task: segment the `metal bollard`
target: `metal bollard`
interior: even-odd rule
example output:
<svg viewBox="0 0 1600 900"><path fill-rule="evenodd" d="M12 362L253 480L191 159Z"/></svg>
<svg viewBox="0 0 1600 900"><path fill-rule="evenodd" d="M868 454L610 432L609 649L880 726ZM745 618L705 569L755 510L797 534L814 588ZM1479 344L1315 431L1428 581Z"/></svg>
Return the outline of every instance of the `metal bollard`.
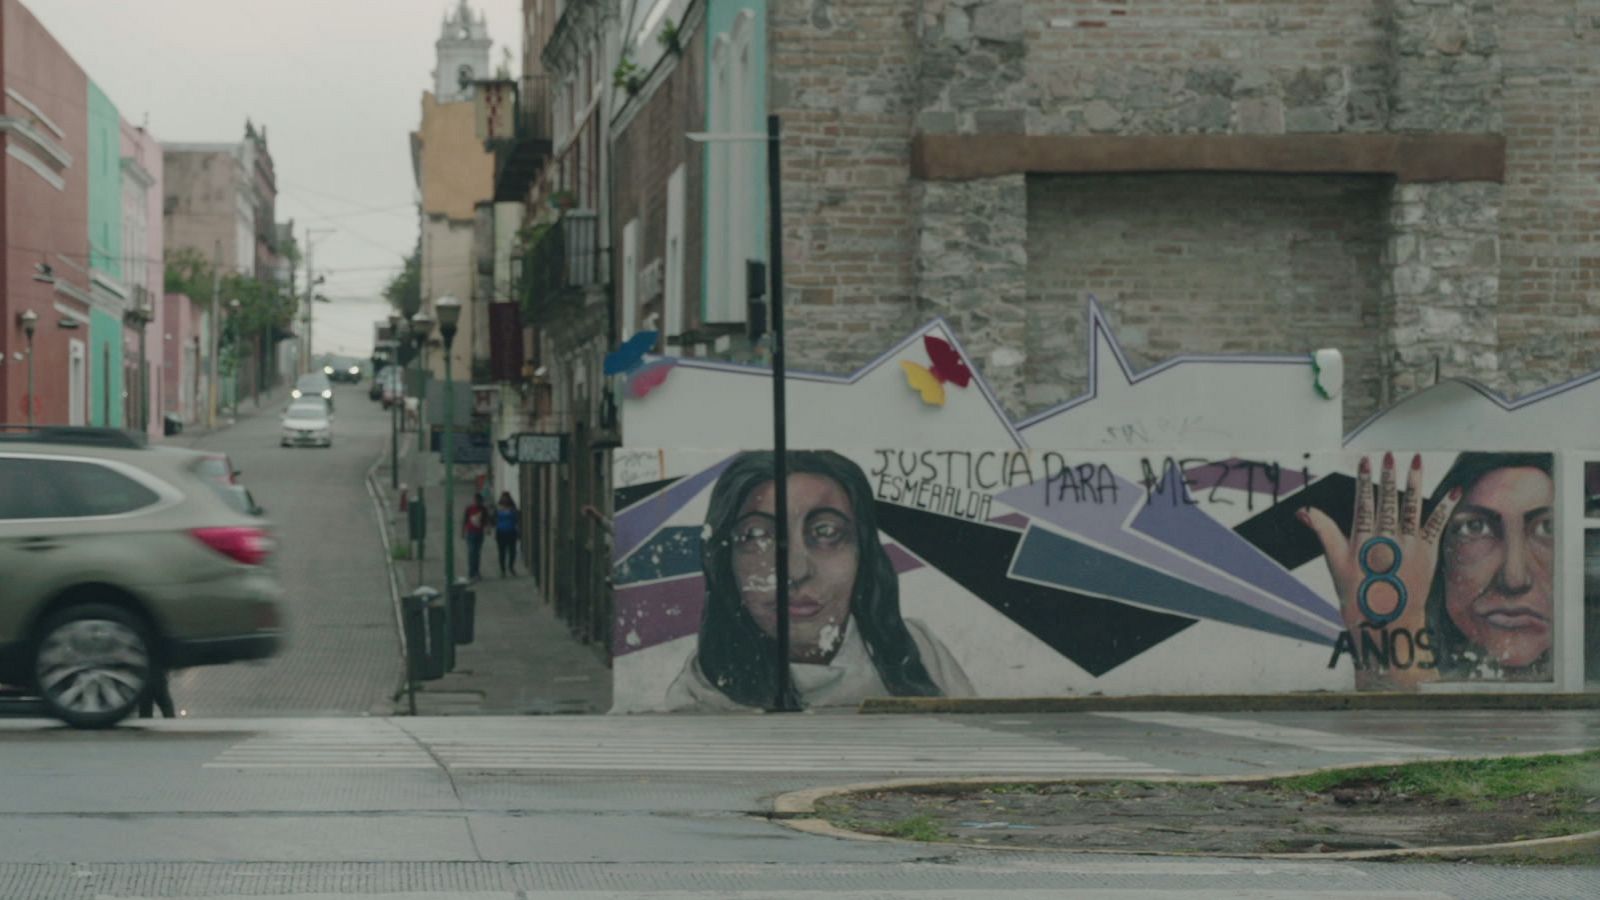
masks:
<svg viewBox="0 0 1600 900"><path fill-rule="evenodd" d="M453 637L456 644L472 644L475 638L475 609L476 601L475 592L469 579L459 577L450 592L451 618L454 633Z"/></svg>
<svg viewBox="0 0 1600 900"><path fill-rule="evenodd" d="M444 641L444 608L437 591L424 585L402 598L402 615L408 659L408 676L411 681L428 681L440 679L445 672L443 649Z"/></svg>

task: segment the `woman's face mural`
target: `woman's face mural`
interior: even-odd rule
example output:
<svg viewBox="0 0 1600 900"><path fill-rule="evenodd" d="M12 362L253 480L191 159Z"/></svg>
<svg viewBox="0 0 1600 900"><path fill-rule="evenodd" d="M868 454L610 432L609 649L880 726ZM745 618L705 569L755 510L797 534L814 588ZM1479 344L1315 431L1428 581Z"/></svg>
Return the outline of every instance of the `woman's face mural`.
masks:
<svg viewBox="0 0 1600 900"><path fill-rule="evenodd" d="M854 509L844 488L831 478L813 474L796 474L789 477L788 502L791 660L801 662L827 662L842 643L855 587L859 558ZM766 635L777 635L776 593L775 488L770 480L754 488L741 506L734 530L732 565L742 604Z"/></svg>
<svg viewBox="0 0 1600 900"><path fill-rule="evenodd" d="M1447 526L1443 542L1446 612L1464 636L1504 667L1528 667L1550 649L1553 608L1553 481L1547 473L1533 467L1495 469L1482 477L1465 494Z"/></svg>

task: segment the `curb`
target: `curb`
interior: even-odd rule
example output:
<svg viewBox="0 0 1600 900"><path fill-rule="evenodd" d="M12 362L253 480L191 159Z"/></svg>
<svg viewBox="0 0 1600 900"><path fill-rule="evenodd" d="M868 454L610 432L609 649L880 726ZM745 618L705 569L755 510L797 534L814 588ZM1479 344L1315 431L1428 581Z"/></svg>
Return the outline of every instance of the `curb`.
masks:
<svg viewBox="0 0 1600 900"><path fill-rule="evenodd" d="M768 819L798 832L845 840L894 843L910 846L1041 853L1210 858L1236 858L1287 861L1367 861L1481 858L1531 859L1556 857L1591 848L1600 856L1600 830L1563 836L1486 844L1312 853L1244 853L1006 846L968 841L923 842L844 829L816 815L816 804L827 798L871 791L978 787L991 784L1076 784L1133 781L1153 783L1247 783L1310 775L1324 772L1425 761L1463 761L1573 755L1592 752L1593 747L1512 754L1469 755L1415 759L1369 761L1303 770L1228 776L1085 776L1059 779L982 776L951 778L906 778L793 791L774 797Z"/></svg>
<svg viewBox="0 0 1600 900"><path fill-rule="evenodd" d="M392 553L392 538L388 524L388 504L384 501L381 487L375 479L376 473L388 456L388 452L381 452L366 472L365 481L375 511L384 557L385 568L389 581L393 611L395 618L398 647L403 679L401 689L391 701L391 715L399 715L400 711L397 706L399 697L404 694L407 683L404 679L409 665L405 636L399 579Z"/></svg>
<svg viewBox="0 0 1600 900"><path fill-rule="evenodd" d="M1008 714L1130 711L1176 711L1229 712L1376 710L1413 711L1460 710L1600 710L1600 692L1433 693L1407 692L1360 693L1355 692L1271 695L1165 695L1005 698L961 698L901 697L870 698L859 704L859 714Z"/></svg>

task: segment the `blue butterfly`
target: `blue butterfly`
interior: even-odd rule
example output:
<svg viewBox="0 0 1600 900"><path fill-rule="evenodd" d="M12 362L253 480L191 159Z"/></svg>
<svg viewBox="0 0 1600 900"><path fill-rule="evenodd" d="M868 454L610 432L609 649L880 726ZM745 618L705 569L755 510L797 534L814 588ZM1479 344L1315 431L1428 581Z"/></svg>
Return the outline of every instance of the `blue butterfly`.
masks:
<svg viewBox="0 0 1600 900"><path fill-rule="evenodd" d="M605 355L603 373L608 376L632 371L641 365L645 354L654 348L659 338L659 331L642 331L632 336L616 350Z"/></svg>

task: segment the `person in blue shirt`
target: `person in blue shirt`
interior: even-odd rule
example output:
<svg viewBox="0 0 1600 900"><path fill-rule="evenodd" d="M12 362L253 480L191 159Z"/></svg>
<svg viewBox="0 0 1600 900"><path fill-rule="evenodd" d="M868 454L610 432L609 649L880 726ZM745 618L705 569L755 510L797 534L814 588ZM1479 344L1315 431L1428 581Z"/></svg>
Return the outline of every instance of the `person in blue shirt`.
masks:
<svg viewBox="0 0 1600 900"><path fill-rule="evenodd" d="M497 544L498 558L502 577L516 575L515 566L520 527L519 509L508 491L503 491L497 503L495 514L495 536Z"/></svg>

